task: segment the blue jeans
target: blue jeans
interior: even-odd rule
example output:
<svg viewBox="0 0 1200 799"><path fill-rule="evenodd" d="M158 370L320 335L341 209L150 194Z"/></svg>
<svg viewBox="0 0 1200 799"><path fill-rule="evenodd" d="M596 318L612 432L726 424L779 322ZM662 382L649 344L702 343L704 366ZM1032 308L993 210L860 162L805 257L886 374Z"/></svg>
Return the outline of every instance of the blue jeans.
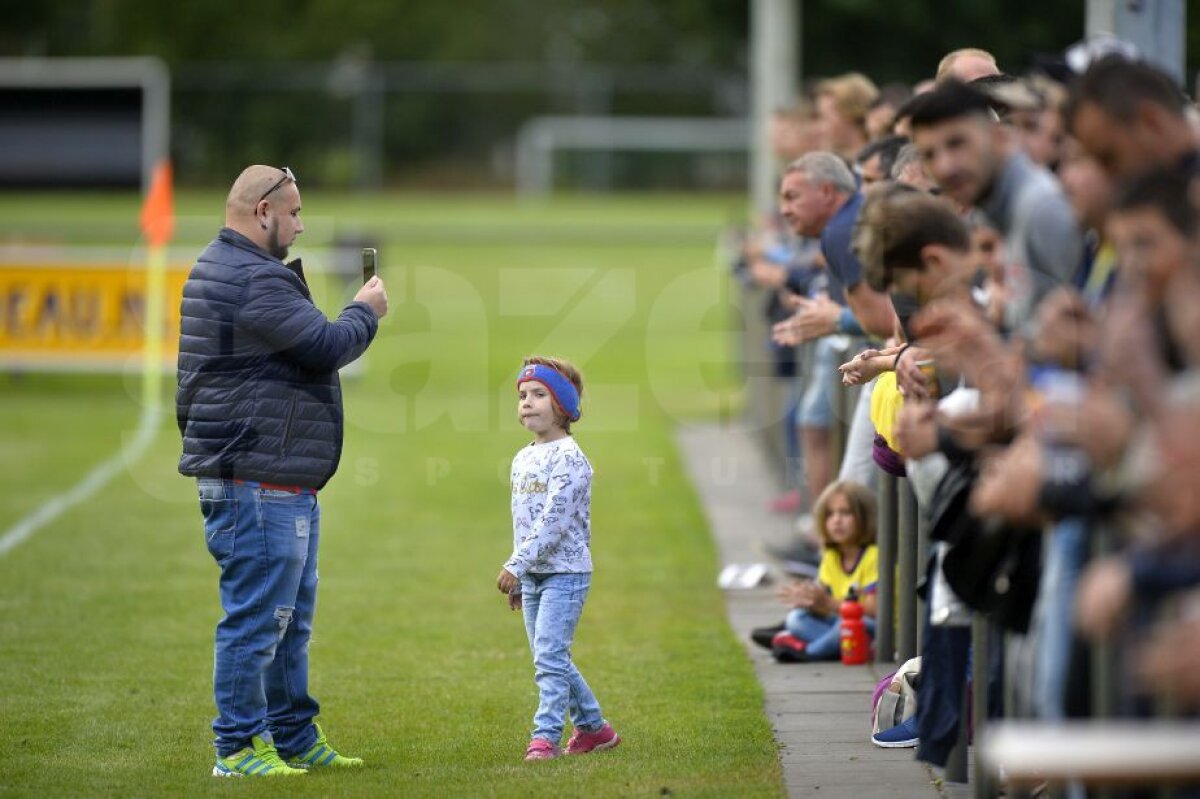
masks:
<svg viewBox="0 0 1200 799"><path fill-rule="evenodd" d="M1034 611L1038 629L1034 689L1034 704L1038 709L1040 717L1058 721L1066 718L1065 699L1073 638L1073 617L1074 597L1080 574L1088 557L1088 528L1086 519L1079 517L1066 517L1059 521L1044 542L1045 556L1037 606Z"/></svg>
<svg viewBox="0 0 1200 799"><path fill-rule="evenodd" d="M812 354L805 377L805 389L800 403L799 426L809 428L829 429L833 423L832 383L834 374L838 365L833 343L826 336L813 343Z"/></svg>
<svg viewBox="0 0 1200 799"><path fill-rule="evenodd" d="M225 757L251 745L252 735L273 741L283 757L302 754L314 745L317 735L312 723L320 708L308 691L308 650L315 608L320 514L316 496L239 485L229 480L200 478L198 487L208 549L220 568L219 594L225 615L217 625L215 643L214 692L218 715L213 724L217 754Z"/></svg>
<svg viewBox="0 0 1200 799"><path fill-rule="evenodd" d="M969 672L971 629L964 627L953 627L930 624L930 603L924 603L923 632L921 646L921 677L918 687L918 699L916 720L919 742L915 759L944 768L957 741L959 724L964 720L964 688ZM930 556L926 569L926 584L931 586L938 561ZM999 647L991 646L993 656L998 656Z"/></svg>
<svg viewBox="0 0 1200 799"><path fill-rule="evenodd" d="M806 642L805 654L812 660L835 660L841 658L840 627L840 615L820 616L814 615L803 609L793 609L786 617L785 623L788 633ZM864 615L863 620L869 636L873 637L875 629L875 621L873 617Z"/></svg>
<svg viewBox="0 0 1200 799"><path fill-rule="evenodd" d="M569 713L574 728L589 732L598 731L604 723L600 707L593 693L572 661L570 652L574 635L590 585L591 573L554 573L550 574L526 574L521 581L523 613L535 669L535 681L539 690L539 705L535 715L532 737L546 739L557 745L562 737L565 716Z"/></svg>

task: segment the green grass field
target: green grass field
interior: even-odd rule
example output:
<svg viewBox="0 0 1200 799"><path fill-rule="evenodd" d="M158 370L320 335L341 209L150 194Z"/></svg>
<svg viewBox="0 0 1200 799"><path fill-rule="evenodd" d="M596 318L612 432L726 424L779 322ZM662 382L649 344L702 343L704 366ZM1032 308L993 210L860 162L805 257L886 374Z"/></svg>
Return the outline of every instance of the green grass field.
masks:
<svg viewBox="0 0 1200 799"><path fill-rule="evenodd" d="M331 740L369 763L362 772L310 775L299 784L211 779L212 633L219 616L216 567L205 549L193 482L176 474L179 441L170 407L149 451L100 491L0 558L0 710L7 747L0 764L0 795L44 796L321 795L350 796L781 796L781 773L753 670L725 620L713 545L673 445L674 426L724 413L738 400L728 358L732 347L727 279L713 266L713 239L736 202L714 198L568 199L550 206L519 206L504 198L405 197L356 199L311 192L303 196L310 229L296 251L318 265L334 235L358 234L378 243L392 307L359 377L346 379L347 439L340 471L323 493L320 603L311 655L313 684ZM575 359L586 372L585 415L575 434L595 466L593 518L594 583L574 654L625 744L610 753L538 764L520 762L537 696L522 625L493 586L511 544L506 465L525 439L516 419L512 379L524 354L537 351ZM0 375L0 534L120 449L138 425L140 391L137 376ZM132 247L136 239L136 197L0 197L0 229L8 236ZM181 250L195 252L218 228L221 196L199 194L180 197ZM313 280L323 310L334 314L351 290L339 280L315 274Z"/></svg>

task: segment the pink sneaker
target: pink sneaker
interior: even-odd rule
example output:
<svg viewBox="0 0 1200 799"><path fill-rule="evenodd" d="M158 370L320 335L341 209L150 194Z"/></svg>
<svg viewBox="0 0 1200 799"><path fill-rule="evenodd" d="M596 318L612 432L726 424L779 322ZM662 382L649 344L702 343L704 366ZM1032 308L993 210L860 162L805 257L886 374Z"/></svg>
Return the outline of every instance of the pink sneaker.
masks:
<svg viewBox="0 0 1200 799"><path fill-rule="evenodd" d="M563 753L560 747L543 738L533 738L528 747L524 756L525 761L532 761L553 759L562 755Z"/></svg>
<svg viewBox="0 0 1200 799"><path fill-rule="evenodd" d="M806 642L792 635L785 630L774 636L772 640L772 653L776 661L783 663L801 663L809 660L806 650Z"/></svg>
<svg viewBox="0 0 1200 799"><path fill-rule="evenodd" d="M590 733L576 729L568 742L567 753L573 755L614 748L620 743L621 739L606 721L598 731Z"/></svg>

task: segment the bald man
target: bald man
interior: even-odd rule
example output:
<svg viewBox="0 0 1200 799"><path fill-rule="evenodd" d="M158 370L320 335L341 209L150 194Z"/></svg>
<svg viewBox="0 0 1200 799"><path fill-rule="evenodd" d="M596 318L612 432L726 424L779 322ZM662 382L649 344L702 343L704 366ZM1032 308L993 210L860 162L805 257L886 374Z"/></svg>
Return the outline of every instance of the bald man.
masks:
<svg viewBox="0 0 1200 799"><path fill-rule="evenodd" d="M225 226L200 256L183 288L176 402L183 449L179 472L196 479L207 547L220 569L219 593L224 615L216 627L214 667L216 776L304 776L307 769L362 766L362 760L338 754L315 721L320 706L308 691L308 650L315 606L320 515L317 493L335 473L342 450L343 416L338 369L359 357L369 346L388 307L383 281L373 277L332 322L315 307L299 260L284 263L291 245L304 230L298 184L290 169L255 165L244 170L232 186L226 204Z"/></svg>
<svg viewBox="0 0 1200 799"><path fill-rule="evenodd" d="M963 83L969 83L980 78L1001 74L995 58L989 51L976 48L963 48L948 53L939 63L936 74L936 81L940 83L949 80L956 80Z"/></svg>

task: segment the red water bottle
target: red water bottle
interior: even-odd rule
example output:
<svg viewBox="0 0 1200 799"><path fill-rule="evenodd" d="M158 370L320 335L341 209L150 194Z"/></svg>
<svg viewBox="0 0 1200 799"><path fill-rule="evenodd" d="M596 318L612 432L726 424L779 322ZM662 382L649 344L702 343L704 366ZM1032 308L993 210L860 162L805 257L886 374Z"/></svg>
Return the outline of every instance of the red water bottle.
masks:
<svg viewBox="0 0 1200 799"><path fill-rule="evenodd" d="M840 630L841 660L844 665L857 665L866 663L869 659L870 643L863 618L863 609L858 600L855 589L851 587L847 596L840 606L841 625Z"/></svg>

